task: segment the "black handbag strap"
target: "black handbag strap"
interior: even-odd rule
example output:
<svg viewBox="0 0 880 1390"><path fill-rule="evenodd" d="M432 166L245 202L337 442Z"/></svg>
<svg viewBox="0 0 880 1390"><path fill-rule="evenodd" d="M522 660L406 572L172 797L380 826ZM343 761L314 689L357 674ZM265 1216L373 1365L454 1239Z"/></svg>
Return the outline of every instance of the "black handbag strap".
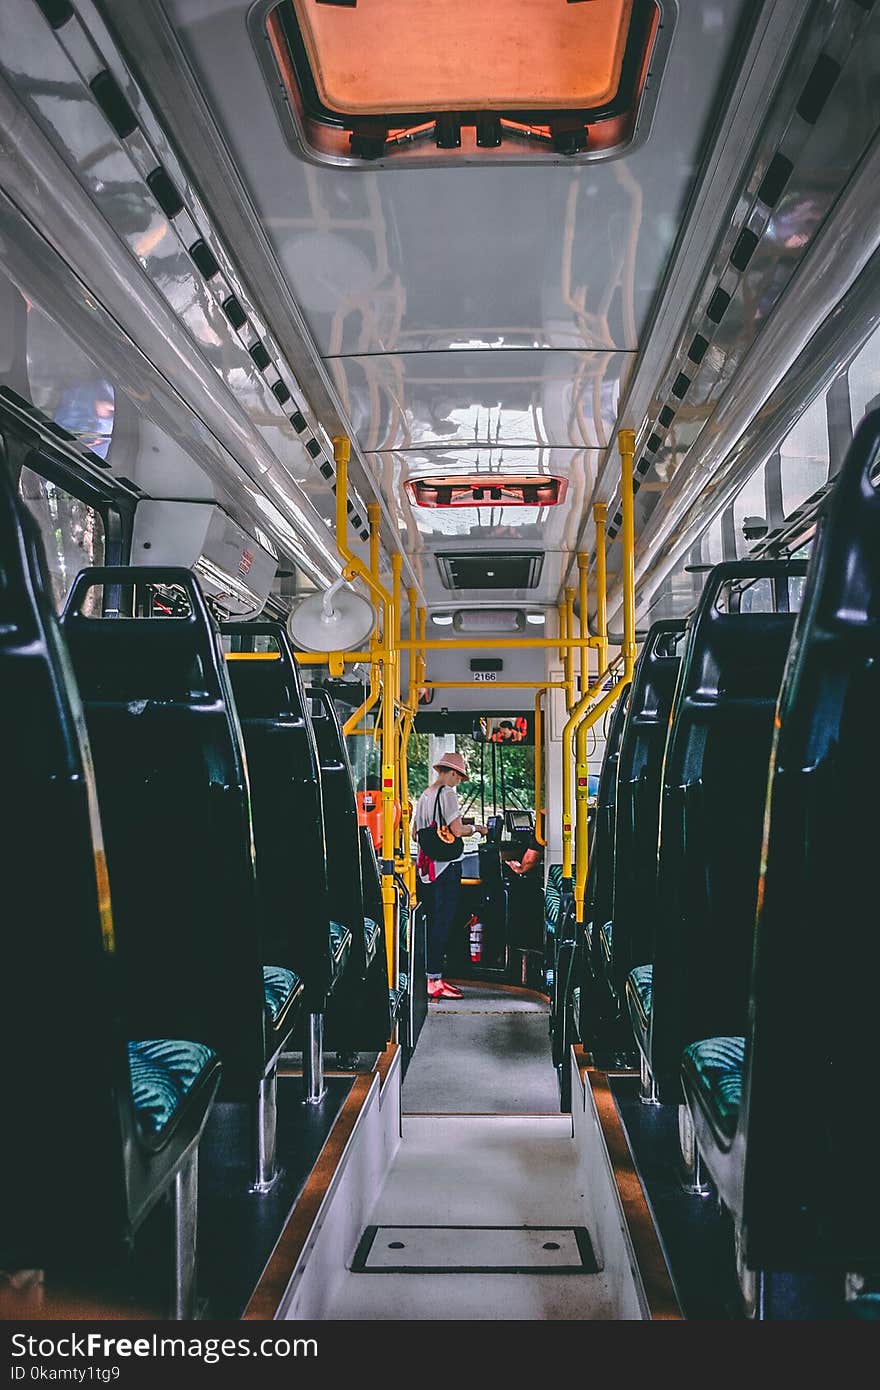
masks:
<svg viewBox="0 0 880 1390"><path fill-rule="evenodd" d="M448 824L443 814L441 799L444 788L442 784L438 789L435 801L434 820L440 826L445 828Z"/></svg>

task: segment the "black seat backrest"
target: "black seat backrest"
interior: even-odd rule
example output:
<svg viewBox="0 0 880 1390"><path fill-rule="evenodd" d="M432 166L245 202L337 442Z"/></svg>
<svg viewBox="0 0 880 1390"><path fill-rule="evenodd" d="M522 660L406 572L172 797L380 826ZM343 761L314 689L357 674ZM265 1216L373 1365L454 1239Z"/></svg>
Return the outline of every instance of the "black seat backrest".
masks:
<svg viewBox="0 0 880 1390"><path fill-rule="evenodd" d="M117 1010L118 964L96 790L80 700L53 608L52 592L36 524L13 494L4 459L0 456L0 720L6 813L0 849L5 924L0 945L0 1095L6 1122L0 1153L0 1261L7 1269L39 1264L72 1247L93 1249L121 1239L136 1222L149 1197L138 1183L136 1131L125 1040Z"/></svg>
<svg viewBox="0 0 880 1390"><path fill-rule="evenodd" d="M376 853L368 826L359 825L360 854L362 878L363 909L366 916L381 925L383 921L383 908L381 892L381 880Z"/></svg>
<svg viewBox="0 0 880 1390"><path fill-rule="evenodd" d="M308 1011L319 1012L332 981L323 803L318 752L302 680L283 624L264 622L223 622L220 631L242 649L227 654L227 668L244 737L250 785L257 870L257 888L264 955L274 964L290 966L306 984ZM269 651L252 651L258 638Z"/></svg>
<svg viewBox="0 0 880 1390"><path fill-rule="evenodd" d="M631 687L630 682L623 689L614 708L609 725L600 773L589 845L588 878L586 888L584 916L589 940L592 944L594 930L611 919L613 908L614 835L617 797L617 770Z"/></svg>
<svg viewBox="0 0 880 1390"><path fill-rule="evenodd" d="M360 838L356 799L350 765L338 716L329 692L319 687L309 687L308 694L320 765L324 813L327 860L328 902L330 918L352 933L351 959L362 972L366 966L363 921L365 915L361 882Z"/></svg>
<svg viewBox="0 0 880 1390"><path fill-rule="evenodd" d="M612 964L610 982L618 994L622 992L629 970L652 959L657 887L657 847L663 755L679 668L685 619L659 620L648 631L635 668L617 766L617 796L614 851Z"/></svg>
<svg viewBox="0 0 880 1390"><path fill-rule="evenodd" d="M710 572L688 631L664 759L659 845L657 909L650 1046L652 1068L663 1099L665 1086L678 1095L681 1052L688 1043L715 1034L740 1034L744 1032L762 830L774 712L795 617L789 612L722 611L721 598L750 580L786 581L806 573L806 561L746 561L721 564Z"/></svg>
<svg viewBox="0 0 880 1390"><path fill-rule="evenodd" d="M214 1047L224 1064L224 1092L248 1095L264 1069L266 1043L261 951L256 910L254 856L242 738L216 628L190 570L118 568L83 570L74 582L61 619L85 705L96 770L114 899L120 965L124 982L126 1028L133 1037L194 1037ZM187 595L188 616L88 618L80 610L91 585L176 584Z"/></svg>
<svg viewBox="0 0 880 1390"><path fill-rule="evenodd" d="M876 1269L880 1260L880 1192L876 1183L853 1179L853 1154L870 1163L878 1145L874 1102L877 1044L877 984L880 974L877 817L869 812L880 782L880 497L874 485L880 460L880 410L862 421L820 522L781 691L772 761L765 856L761 878L740 1132L745 1138L744 1225L748 1249L770 1267L793 1268L812 1262L840 1270Z"/></svg>

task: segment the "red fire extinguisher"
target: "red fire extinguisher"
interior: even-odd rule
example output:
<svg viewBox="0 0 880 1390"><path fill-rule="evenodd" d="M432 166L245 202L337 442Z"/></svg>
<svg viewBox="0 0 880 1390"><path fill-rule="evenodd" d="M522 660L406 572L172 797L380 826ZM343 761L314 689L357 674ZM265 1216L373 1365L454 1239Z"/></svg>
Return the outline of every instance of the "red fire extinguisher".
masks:
<svg viewBox="0 0 880 1390"><path fill-rule="evenodd" d="M470 959L472 963L479 963L482 958L483 936L483 924L477 919L476 915L472 915L469 922L470 940Z"/></svg>

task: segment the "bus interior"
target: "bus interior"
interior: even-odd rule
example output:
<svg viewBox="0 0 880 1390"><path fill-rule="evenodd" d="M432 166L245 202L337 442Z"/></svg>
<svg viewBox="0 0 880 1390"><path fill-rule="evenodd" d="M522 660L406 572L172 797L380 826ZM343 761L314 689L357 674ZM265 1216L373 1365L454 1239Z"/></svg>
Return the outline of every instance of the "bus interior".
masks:
<svg viewBox="0 0 880 1390"><path fill-rule="evenodd" d="M0 1318L249 1322L865 1321L880 1317L880 1198L874 1175L875 992L880 963L873 877L880 654L880 7L871 0L504 0L5 0L0 9L0 721L4 782L0 1198ZM423 856L420 800L460 765L454 866ZM439 948L441 868L453 907Z"/></svg>

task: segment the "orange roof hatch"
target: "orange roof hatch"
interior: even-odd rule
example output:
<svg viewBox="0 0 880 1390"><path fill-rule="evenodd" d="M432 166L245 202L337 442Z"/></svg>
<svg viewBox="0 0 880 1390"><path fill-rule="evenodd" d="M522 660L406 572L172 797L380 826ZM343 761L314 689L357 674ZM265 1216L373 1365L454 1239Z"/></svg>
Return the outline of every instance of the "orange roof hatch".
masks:
<svg viewBox="0 0 880 1390"><path fill-rule="evenodd" d="M316 156L339 163L412 154L414 145L423 159L438 149L449 163L449 152L528 150L567 155L611 153L631 142L659 29L671 31L676 6L660 0L282 0L266 20L269 42L300 136Z"/></svg>

